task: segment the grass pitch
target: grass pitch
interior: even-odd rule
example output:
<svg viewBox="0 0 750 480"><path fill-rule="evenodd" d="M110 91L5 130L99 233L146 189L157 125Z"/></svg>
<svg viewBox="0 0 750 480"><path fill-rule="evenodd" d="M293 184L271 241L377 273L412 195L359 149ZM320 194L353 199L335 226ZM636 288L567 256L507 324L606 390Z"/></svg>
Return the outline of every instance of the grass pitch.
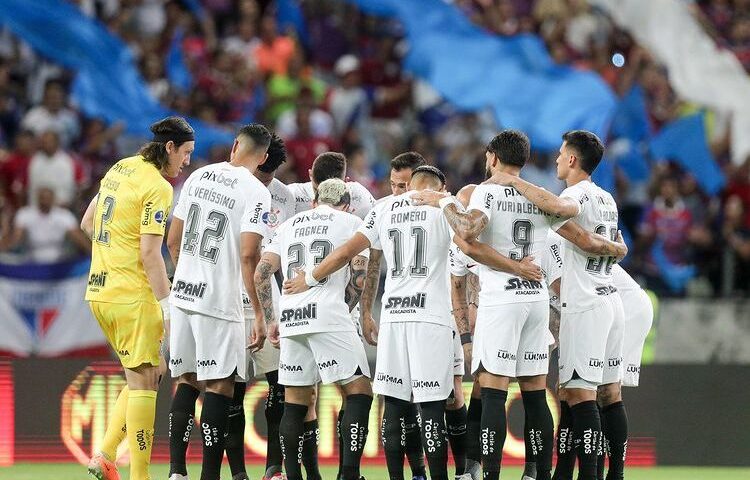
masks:
<svg viewBox="0 0 750 480"><path fill-rule="evenodd" d="M663 467L655 468L639 468L634 467L626 469L626 480L750 480L750 468ZM0 480L90 480L85 468L81 465L66 463L22 463L9 467L0 467ZM384 466L368 466L363 468L362 474L369 480L387 480L387 475ZM151 470L152 480L166 480L168 473L168 464L153 464ZM520 479L522 469L516 467L504 467L501 473L502 480L516 480ZM250 466L248 473L253 480L260 480L263 473L261 466ZM331 480L335 478L335 467L325 466L322 469L324 480ZM192 464L188 466L191 479L199 479L200 465ZM229 469L225 466L222 479L231 480ZM120 469L122 480L128 480L127 468Z"/></svg>

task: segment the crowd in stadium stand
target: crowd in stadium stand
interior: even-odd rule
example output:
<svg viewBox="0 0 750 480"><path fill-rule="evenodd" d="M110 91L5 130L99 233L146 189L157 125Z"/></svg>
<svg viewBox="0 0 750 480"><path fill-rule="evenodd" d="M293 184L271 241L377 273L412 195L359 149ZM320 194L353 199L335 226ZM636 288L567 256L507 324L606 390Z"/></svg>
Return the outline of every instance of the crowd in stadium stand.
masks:
<svg viewBox="0 0 750 480"><path fill-rule="evenodd" d="M75 0L85 14L97 18L131 47L150 92L166 106L212 124L228 127L260 121L276 130L286 141L290 159L280 176L283 181L307 181L307 171L318 152L340 150L349 158L348 176L370 188L377 198L388 193L388 159L400 152L415 149L447 172L450 189L481 181L484 174L484 146L498 129L490 112L461 113L439 97L430 87L402 70L401 59L407 46L397 21L363 15L351 5L338 0L302 0L307 33L305 43L292 31L279 31L273 2L253 0L202 0L207 16L197 16L178 0ZM85 248L65 235L50 235L48 241L23 241L16 237L23 219L40 215L39 196L53 197L58 217L66 210L79 217L111 162L135 151L139 140L121 135L124 126L82 116L68 96L73 73L45 61L6 30L0 30L0 250L28 253L31 259L48 258L32 252L56 241L70 255ZM706 111L707 132L713 154L726 173L728 184L719 196L706 196L691 175L670 162L653 164L649 180L634 183L617 174L617 197L623 225L632 240L627 266L632 273L662 295L729 295L750 289L750 161L738 166L730 162L728 117ZM671 88L667 72L632 38L584 0L457 0L453 1L476 25L498 36L532 33L542 36L555 62L598 72L619 96L636 83L644 89L652 131L679 117L702 109L681 100ZM695 12L719 44L735 52L746 67L750 67L750 1L743 0L696 1ZM554 173L554 154L535 152L523 176L555 192L563 188ZM193 87L184 91L171 84L166 73L168 53L177 34ZM663 253L674 268L695 269L692 280L677 289L667 283L651 254L654 241L663 246ZM205 158L195 158L192 167L227 158L228 149L216 148ZM612 54L623 53L624 65L616 66ZM68 230L69 220L57 222ZM41 223L32 222L27 232Z"/></svg>

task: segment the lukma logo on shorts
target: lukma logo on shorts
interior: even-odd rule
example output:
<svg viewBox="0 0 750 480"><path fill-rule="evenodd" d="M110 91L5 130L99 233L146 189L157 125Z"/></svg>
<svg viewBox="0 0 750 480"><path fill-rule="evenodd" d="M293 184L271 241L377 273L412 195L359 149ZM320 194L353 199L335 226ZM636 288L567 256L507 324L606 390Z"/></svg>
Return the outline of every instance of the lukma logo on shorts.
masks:
<svg viewBox="0 0 750 480"><path fill-rule="evenodd" d="M338 362L334 359L333 359L323 362L318 362L318 368L321 370L332 367L338 365Z"/></svg>
<svg viewBox="0 0 750 480"><path fill-rule="evenodd" d="M282 362L280 362L279 366L279 370L291 372L302 372L303 370L301 366L299 365L294 365L286 364Z"/></svg>
<svg viewBox="0 0 750 480"><path fill-rule="evenodd" d="M599 368L603 368L604 364L603 360L593 358L589 358L589 365L590 367Z"/></svg>
<svg viewBox="0 0 750 480"><path fill-rule="evenodd" d="M412 388L419 389L436 389L441 387L439 382L435 380L412 380Z"/></svg>
<svg viewBox="0 0 750 480"><path fill-rule="evenodd" d="M213 359L209 359L205 360L197 360L197 366L202 367L204 367L217 366L217 362Z"/></svg>
<svg viewBox="0 0 750 480"><path fill-rule="evenodd" d="M376 380L378 381L400 385L403 385L403 381L401 378L389 375L390 374L382 373L382 372L377 374Z"/></svg>
<svg viewBox="0 0 750 480"><path fill-rule="evenodd" d="M499 350L497 356L497 358L504 360L516 361L516 354L508 351L506 350Z"/></svg>

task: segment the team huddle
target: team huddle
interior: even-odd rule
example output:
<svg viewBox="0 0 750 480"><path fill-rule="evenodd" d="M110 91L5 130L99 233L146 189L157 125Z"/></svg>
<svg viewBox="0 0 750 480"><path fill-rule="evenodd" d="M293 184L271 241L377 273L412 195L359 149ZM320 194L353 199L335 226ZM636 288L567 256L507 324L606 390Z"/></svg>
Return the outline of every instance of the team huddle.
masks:
<svg viewBox="0 0 750 480"><path fill-rule="evenodd" d="M520 178L520 173L530 154L529 140L521 131L503 130L486 147L486 182L464 187L454 196L447 192L445 175L416 152L403 153L391 160L391 195L377 201L360 183L346 181L346 157L330 151L316 157L307 183L285 185L273 176L286 159L283 141L259 124L240 129L228 160L196 169L184 183L173 211L166 244L176 268L171 284L159 252L172 202L172 189L162 176L174 177L187 165L194 145L193 130L182 118L170 117L151 126L155 138L136 156L121 160L109 170L82 221L94 244L87 300L125 369L127 386L119 396L100 451L92 458L88 471L100 480L120 479L115 465L117 445L127 436L131 454L131 479L149 479L156 392L167 363L177 386L170 410L170 480L187 480L186 453L192 429L198 429L203 448L201 480L218 480L225 452L234 480L248 479L244 456L244 397L250 377L265 378L269 385L265 408L268 434L265 479L321 479L317 456L317 385L336 384L344 397L337 423L339 462L337 479L358 480L374 392L383 397L382 441L390 480L404 480L404 456L414 478L447 480L450 449L457 480L498 480L507 428L505 407L510 381L517 381L523 397L526 456L523 480L572 479L577 459L580 480L603 479L608 457L607 480L623 479L627 440L627 420L620 386L638 386L642 348L653 317L649 297L616 262L628 253L618 229L618 209L613 197L590 180L603 155L603 145L593 133L574 130L563 135L556 171L568 187L558 196ZM558 349L560 418L556 440L546 393L550 354ZM475 383L467 403L461 386L467 365ZM371 372L363 342L378 346L376 364ZM195 417L196 399L205 393L199 421ZM378 295L382 262L385 268L384 292ZM373 305L380 298L379 322L374 322ZM553 475L553 448L558 454Z"/></svg>

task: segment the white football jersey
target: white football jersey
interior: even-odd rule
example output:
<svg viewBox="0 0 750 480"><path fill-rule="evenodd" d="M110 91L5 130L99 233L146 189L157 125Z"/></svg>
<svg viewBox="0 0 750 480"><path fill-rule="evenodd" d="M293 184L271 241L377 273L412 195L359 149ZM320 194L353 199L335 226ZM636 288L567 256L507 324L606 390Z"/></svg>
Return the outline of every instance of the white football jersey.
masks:
<svg viewBox="0 0 750 480"><path fill-rule="evenodd" d="M614 286L618 292L625 292L641 290L641 286L627 273L627 271L618 264L612 265L612 281Z"/></svg>
<svg viewBox="0 0 750 480"><path fill-rule="evenodd" d="M314 209L297 214L280 226L265 251L279 255L284 279L294 278L296 269L311 270L325 259L333 250L352 238L362 222L359 218L349 213L337 210L327 205L320 205ZM281 336L286 337L308 333L342 331L357 331L350 317L348 305L344 302L345 290L350 278L349 268L343 268L321 281L319 285L299 294L287 295L282 293L279 304L280 316L279 324ZM359 255L367 256L367 249Z"/></svg>
<svg viewBox="0 0 750 480"><path fill-rule="evenodd" d="M379 203L370 211L359 231L369 239L372 248L382 250L387 266L380 323L415 321L435 323L451 327L452 321L448 269L449 250L453 233L440 209L427 206L414 206L410 203L413 192L408 192Z"/></svg>
<svg viewBox="0 0 750 480"><path fill-rule="evenodd" d="M563 264L562 255L562 243L565 239L554 231L550 230L547 237L544 253L542 255L541 269L548 286L561 277Z"/></svg>
<svg viewBox="0 0 750 480"><path fill-rule="evenodd" d="M479 236L480 241L491 246L498 252L514 260L519 260L531 255L540 263L544 251L547 235L553 222L557 219L542 211L512 187L489 184L484 184L475 187L467 210L478 210L485 214L489 220L485 229ZM512 274L496 270L480 264L479 271L480 287L479 304L485 306L501 305L511 303L540 301L548 299L547 286L544 282L526 280Z"/></svg>
<svg viewBox="0 0 750 480"><path fill-rule="evenodd" d="M375 203L375 199L366 187L357 182L346 182L351 198L350 206L348 211L363 220ZM315 195L311 181L304 183L295 183L287 185L295 197L295 213L303 212L312 209L312 205Z"/></svg>
<svg viewBox="0 0 750 480"><path fill-rule="evenodd" d="M561 284L561 305L564 311L572 313L586 311L596 306L598 297L612 293L612 268L616 260L616 257L592 256L565 239L563 243L563 268ZM612 196L592 182L585 180L565 189L560 196L574 199L580 204L579 214L571 219L577 222L584 230L605 236L613 240L616 239L618 228L618 215L617 206ZM560 222L556 229L566 223Z"/></svg>
<svg viewBox="0 0 750 480"><path fill-rule="evenodd" d="M269 190L244 167L236 167L226 162L204 166L192 173L185 182L173 215L184 221L179 259L176 269L169 302L178 307L207 315L243 323L242 306L243 283L240 264L240 235L246 232L256 233L264 237L268 235L267 228L261 219L269 211L271 200Z"/></svg>

